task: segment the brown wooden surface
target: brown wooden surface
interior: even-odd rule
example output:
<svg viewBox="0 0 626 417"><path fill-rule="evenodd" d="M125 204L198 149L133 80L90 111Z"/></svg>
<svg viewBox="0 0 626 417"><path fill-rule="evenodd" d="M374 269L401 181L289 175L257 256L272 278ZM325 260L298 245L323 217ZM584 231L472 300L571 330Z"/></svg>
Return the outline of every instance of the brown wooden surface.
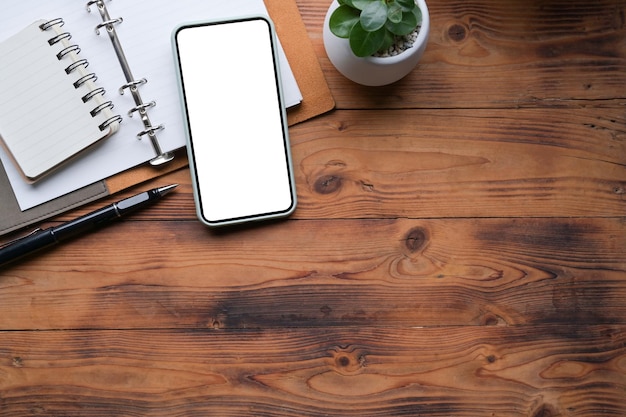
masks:
<svg viewBox="0 0 626 417"><path fill-rule="evenodd" d="M626 416L626 1L622 0L509 0L428 0L432 21L430 42L420 66L401 82L385 88L362 88L342 78L329 63L322 47L321 28L328 0L296 0L337 105L336 111L290 128L299 206L289 220L219 231L208 230L196 221L188 169L181 170L126 193L175 182L181 187L157 205L103 229L0 271L0 416L553 416ZM60 216L42 227L68 220L118 197Z"/></svg>

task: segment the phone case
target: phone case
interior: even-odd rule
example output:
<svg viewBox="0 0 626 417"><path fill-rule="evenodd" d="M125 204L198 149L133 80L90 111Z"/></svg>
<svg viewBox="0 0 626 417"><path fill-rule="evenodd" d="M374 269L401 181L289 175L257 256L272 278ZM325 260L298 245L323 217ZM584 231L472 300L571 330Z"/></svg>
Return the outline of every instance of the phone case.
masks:
<svg viewBox="0 0 626 417"><path fill-rule="evenodd" d="M178 84L183 112L187 121L185 130L197 217L205 224L212 227L230 225L289 216L295 210L297 201L290 149L286 112L282 94L279 66L276 50L277 40L273 23L268 16L256 15L222 20L213 20L185 23L176 27L172 33L172 42L177 71ZM250 140L240 147L229 141L239 141L239 136L221 142L213 140L213 147L203 144L205 137L197 133L200 123L196 122L202 115L195 104L199 99L193 97L195 90L191 92L191 86L197 86L199 81L190 84L191 74L202 71L195 68L189 69L189 63L183 64L187 56L197 56L190 53L189 41L184 41L190 30L240 23L255 24L261 21L267 25L272 49L273 71L275 79L275 93L279 105L277 111L280 118L280 133L282 140L279 145L277 119L273 121L270 140L267 140L267 148L274 149L266 164L261 155L266 151L257 140ZM232 128L254 124L254 110L240 113ZM225 72L230 64L215 59L204 79L208 85L214 71L219 74L216 65L224 65ZM220 96L212 97L213 89L200 98L213 101L211 106L218 106L220 101L229 102L229 97ZM231 165L241 164L241 168L258 167L241 178L232 178L239 176L238 171L230 172ZM214 165L220 164L224 161L231 161L226 168L226 174L212 171ZM248 147L259 147L258 152L249 151ZM230 189L220 182L230 181ZM263 132L259 132L259 141L264 140ZM259 70L255 68L251 70L252 75ZM223 40L226 47L230 40ZM280 161L275 160L281 152ZM276 113L272 111L272 117L276 117ZM210 124L210 119L202 121ZM231 90L238 86L233 85ZM212 173L209 177L206 172Z"/></svg>

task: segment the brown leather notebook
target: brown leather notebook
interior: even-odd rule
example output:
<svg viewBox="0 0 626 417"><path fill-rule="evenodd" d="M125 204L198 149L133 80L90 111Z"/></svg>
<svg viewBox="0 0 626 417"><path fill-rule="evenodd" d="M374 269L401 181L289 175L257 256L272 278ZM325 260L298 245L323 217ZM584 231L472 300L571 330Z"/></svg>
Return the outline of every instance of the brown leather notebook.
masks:
<svg viewBox="0 0 626 417"><path fill-rule="evenodd" d="M300 105L288 110L287 115L290 126L334 109L335 104L296 4L294 0L263 0L274 23L278 36L299 86L303 99ZM21 211L15 197L3 166L0 162L0 235L5 234L44 220L72 209L181 168L188 166L185 150L178 151L174 160L159 168L143 165L126 171L25 211Z"/></svg>

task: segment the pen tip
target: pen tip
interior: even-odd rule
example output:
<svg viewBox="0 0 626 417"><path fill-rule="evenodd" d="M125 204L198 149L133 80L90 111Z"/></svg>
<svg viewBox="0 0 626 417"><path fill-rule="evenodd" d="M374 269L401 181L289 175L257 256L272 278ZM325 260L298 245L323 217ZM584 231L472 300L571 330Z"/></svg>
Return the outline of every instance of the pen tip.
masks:
<svg viewBox="0 0 626 417"><path fill-rule="evenodd" d="M178 184L171 184L171 185L160 187L156 190L159 194L159 195L163 196L168 193L172 190L178 186Z"/></svg>

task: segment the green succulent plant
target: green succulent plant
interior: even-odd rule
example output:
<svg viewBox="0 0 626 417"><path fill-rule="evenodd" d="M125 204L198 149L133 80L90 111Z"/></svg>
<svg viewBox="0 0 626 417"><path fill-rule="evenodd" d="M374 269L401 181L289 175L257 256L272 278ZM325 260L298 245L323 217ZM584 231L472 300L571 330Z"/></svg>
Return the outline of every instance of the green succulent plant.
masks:
<svg viewBox="0 0 626 417"><path fill-rule="evenodd" d="M357 57L366 57L388 48L394 43L395 37L407 35L414 31L421 22L422 18L421 11L414 0L338 0L339 6L332 14L329 21L329 28L334 35L349 40L350 48Z"/></svg>

